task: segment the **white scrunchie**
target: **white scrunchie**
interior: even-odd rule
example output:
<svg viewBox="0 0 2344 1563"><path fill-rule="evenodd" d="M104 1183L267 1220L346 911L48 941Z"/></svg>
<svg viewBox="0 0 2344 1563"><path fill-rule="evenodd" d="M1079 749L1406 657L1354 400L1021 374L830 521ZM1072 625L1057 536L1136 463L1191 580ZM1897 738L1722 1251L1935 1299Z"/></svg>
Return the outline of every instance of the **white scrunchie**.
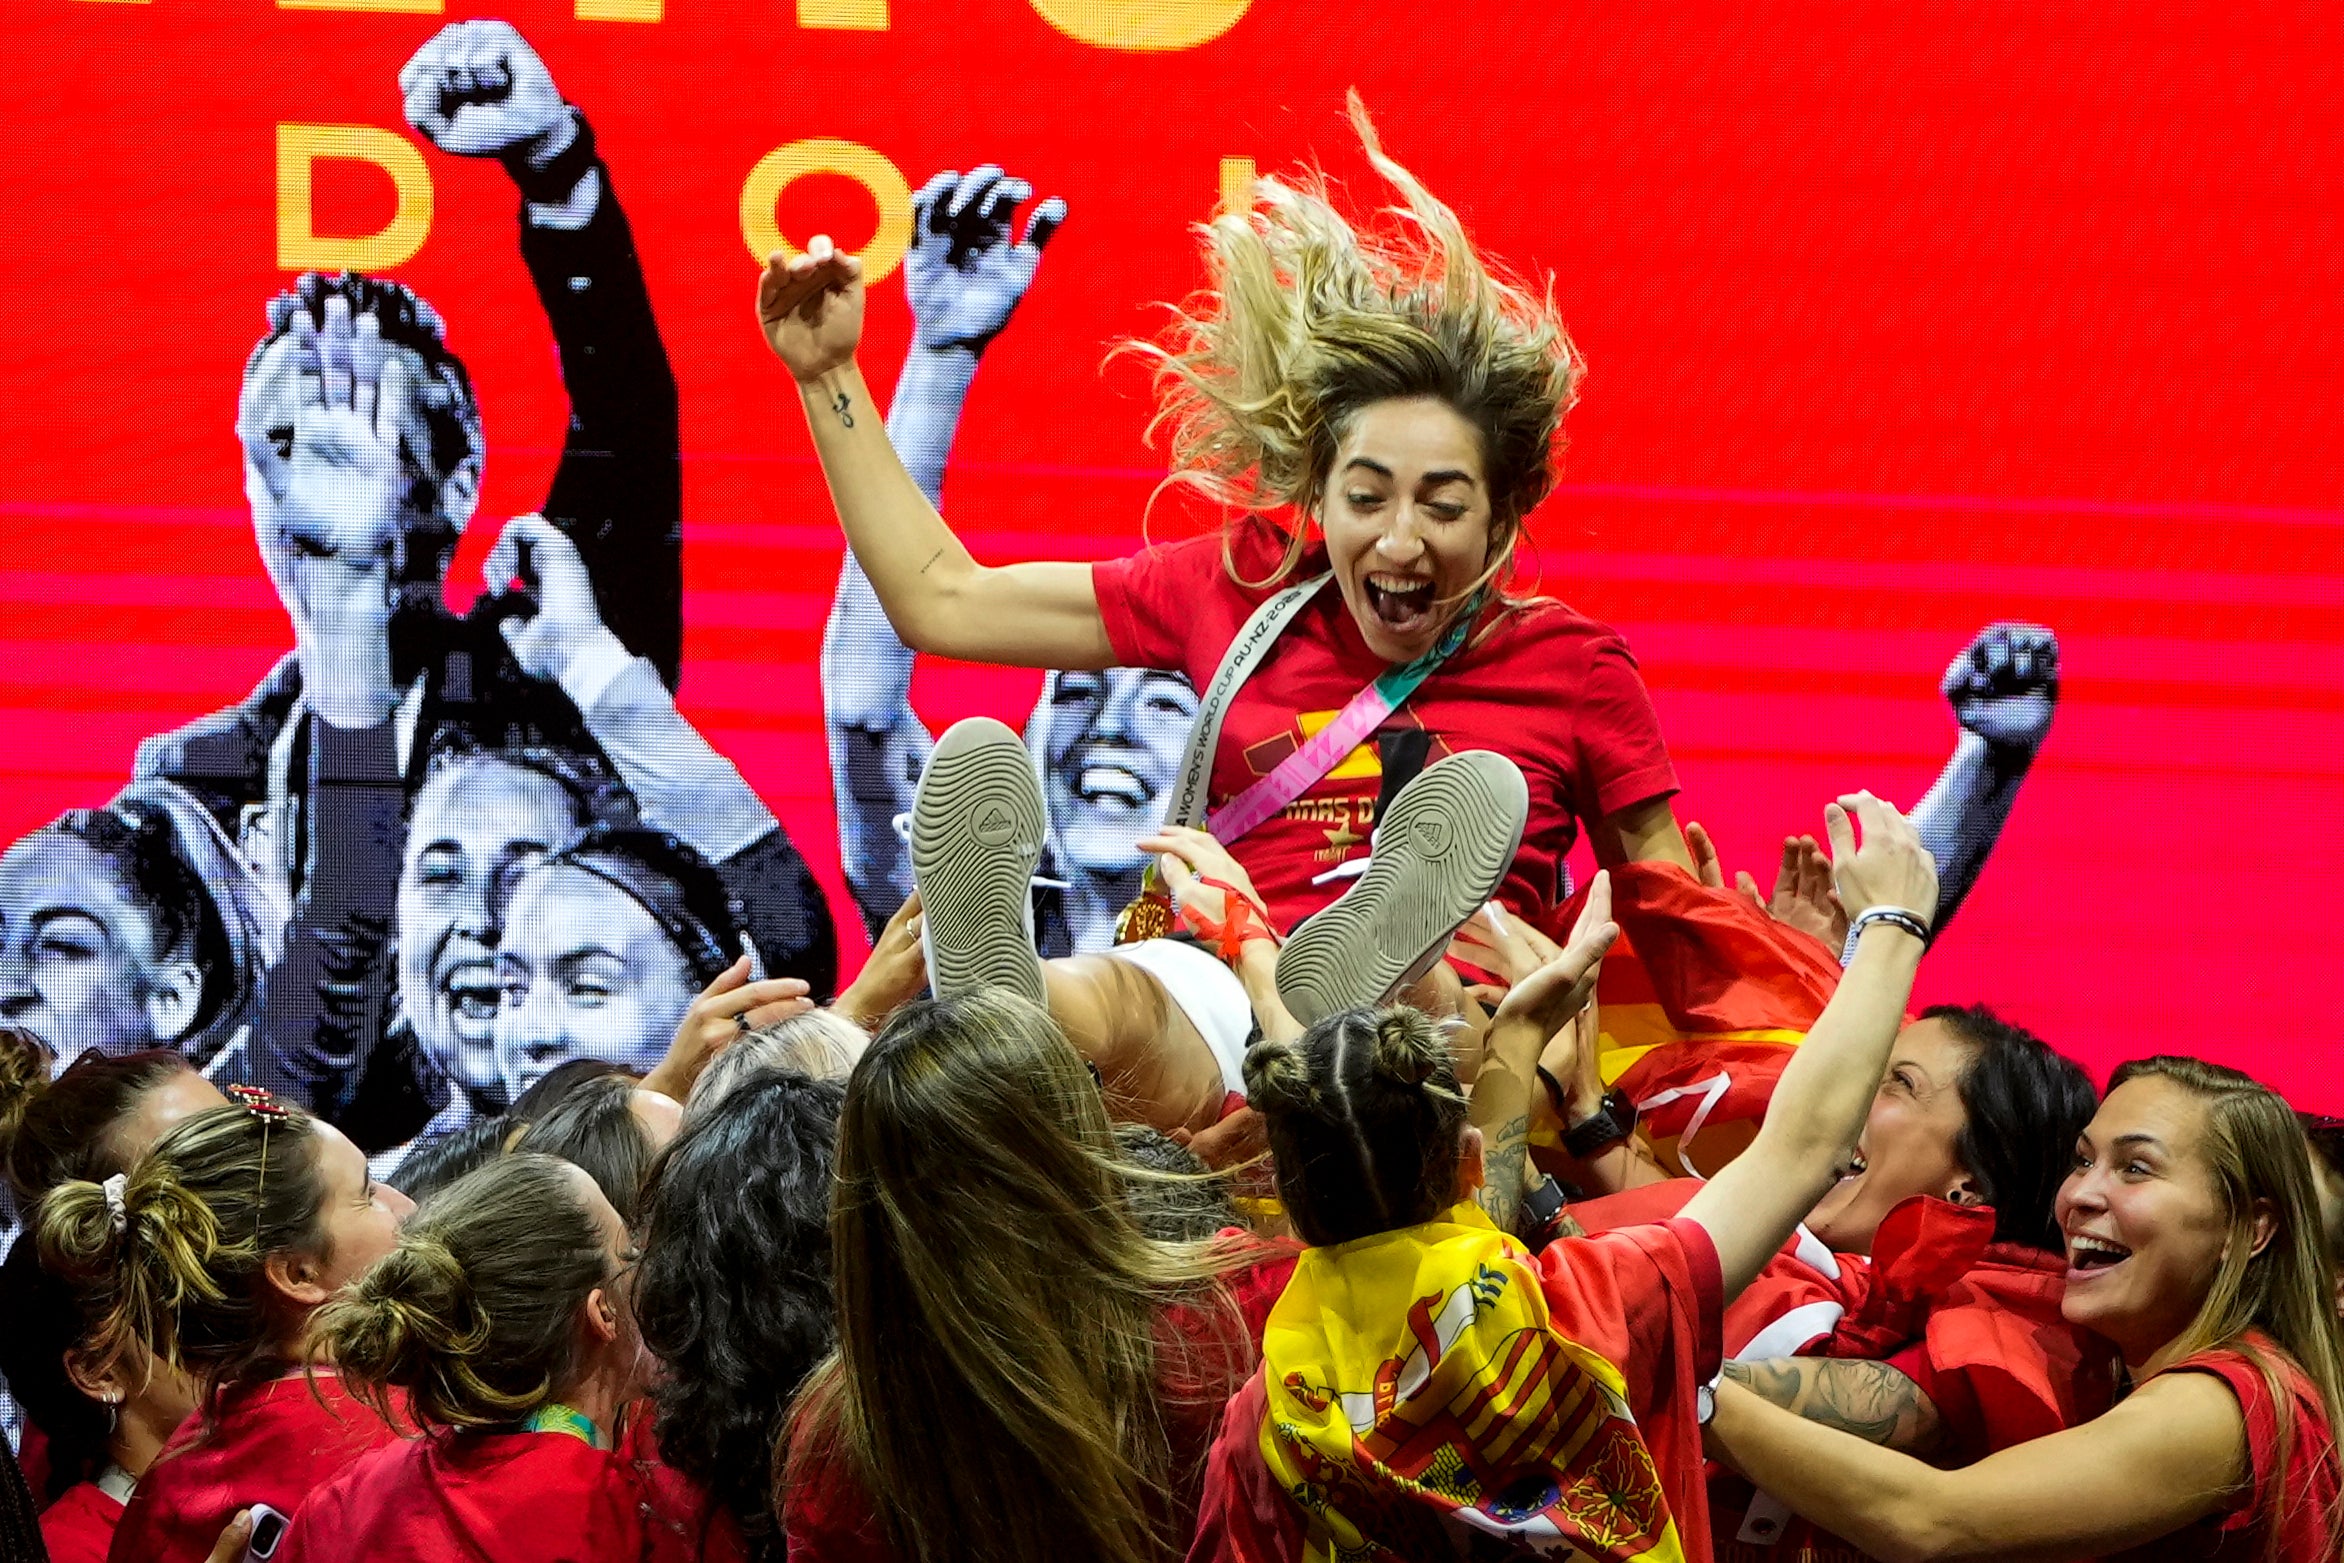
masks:
<svg viewBox="0 0 2344 1563"><path fill-rule="evenodd" d="M127 1182L127 1173L118 1172L103 1180L101 1186L109 1211L111 1231L119 1236L126 1228L127 1220L125 1193Z"/></svg>

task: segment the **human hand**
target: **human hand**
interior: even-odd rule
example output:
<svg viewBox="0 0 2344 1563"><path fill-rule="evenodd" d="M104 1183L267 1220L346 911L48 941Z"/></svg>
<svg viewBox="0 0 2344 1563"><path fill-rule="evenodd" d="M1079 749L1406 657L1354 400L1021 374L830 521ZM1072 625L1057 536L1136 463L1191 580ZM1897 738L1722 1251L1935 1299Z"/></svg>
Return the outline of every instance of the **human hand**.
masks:
<svg viewBox="0 0 2344 1563"><path fill-rule="evenodd" d="M1219 1173L1267 1153L1266 1121L1258 1110L1244 1106L1199 1132L1181 1128L1171 1131L1168 1137L1185 1146L1209 1169Z"/></svg>
<svg viewBox="0 0 2344 1563"><path fill-rule="evenodd" d="M1565 1093L1563 1099L1549 1103L1560 1127L1570 1128L1579 1109L1597 1102L1603 1093L1600 1065L1601 1050L1599 1004L1592 994L1572 1020L1552 1034L1540 1056L1539 1069Z"/></svg>
<svg viewBox="0 0 2344 1563"><path fill-rule="evenodd" d="M220 1534L213 1549L207 1554L205 1563L244 1563L254 1528L253 1510L245 1509L237 1512Z"/></svg>
<svg viewBox="0 0 2344 1563"><path fill-rule="evenodd" d="M2031 757L2046 739L2059 697L2058 645L2055 633L2044 626L2004 621L1986 627L1949 665L1940 686L1960 726L1998 748L2018 750Z"/></svg>
<svg viewBox="0 0 2344 1563"><path fill-rule="evenodd" d="M441 29L408 60L397 76L408 123L441 150L458 156L504 156L517 150L540 166L564 149L576 132L565 103L541 58L512 25L499 19L455 22Z"/></svg>
<svg viewBox="0 0 2344 1563"><path fill-rule="evenodd" d="M1230 917L1229 894L1208 880L1228 885L1257 911L1259 931L1247 937L1275 939L1276 931L1268 926L1260 898L1245 870L1221 842L1206 832L1185 826L1167 825L1135 844L1140 850L1160 854L1159 870L1175 906L1193 911L1200 921L1214 927L1227 927Z"/></svg>
<svg viewBox="0 0 2344 1563"><path fill-rule="evenodd" d="M265 477L275 491L274 535L263 540L268 569L293 622L307 700L326 720L342 726L372 726L397 703L389 665L388 630L398 602L405 547L404 512L408 481L398 421L410 395L405 357L388 352L374 314L354 317L346 297L327 297L322 326L304 309L294 310L291 332L298 389L289 441L271 449Z"/></svg>
<svg viewBox="0 0 2344 1563"><path fill-rule="evenodd" d="M1598 871L1567 943L1557 955L1514 983L1492 1017L1492 1032L1501 1027L1532 1026L1543 1040L1566 1027L1594 994L1602 959L1620 932L1612 920L1609 871Z"/></svg>
<svg viewBox="0 0 2344 1563"><path fill-rule="evenodd" d="M751 980L755 961L746 953L697 995L678 1027L668 1051L640 1084L683 1102L706 1065L749 1030L801 1015L814 1008L806 982L792 978Z"/></svg>
<svg viewBox="0 0 2344 1563"><path fill-rule="evenodd" d="M537 514L526 514L510 519L483 565L484 580L491 595L502 597L518 582L535 597L536 611L502 617L497 624L518 665L531 676L560 684L578 656L600 640L617 641L604 623L595 601L590 573L570 536Z"/></svg>
<svg viewBox="0 0 2344 1563"><path fill-rule="evenodd" d="M1853 916L1875 907L1898 907L1918 915L1925 925L1934 921L1939 886L1935 862L1908 818L1867 790L1845 796L1825 808L1836 888L1840 903ZM1855 827L1861 823L1863 839L1859 847Z"/></svg>
<svg viewBox="0 0 2344 1563"><path fill-rule="evenodd" d="M1822 941L1835 951L1844 944L1848 919L1833 890L1830 860L1811 836L1785 837L1781 862L1771 895L1762 895L1754 877L1744 870L1734 873L1737 892L1771 917ZM1710 889L1724 889L1724 874L1717 849L1704 827L1695 821L1686 825L1683 832L1694 859L1697 878Z"/></svg>
<svg viewBox="0 0 2344 1563"><path fill-rule="evenodd" d="M949 170L935 175L913 200L913 240L904 258L905 292L915 320L914 345L930 349L965 347L979 352L1003 329L1034 278L1044 246L1068 214L1067 202L1057 196L1044 201L1029 217L1021 241L1010 242L1014 209L1033 196L1032 186L988 163L964 175Z"/></svg>
<svg viewBox="0 0 2344 1563"><path fill-rule="evenodd" d="M1561 955L1562 949L1528 921L1509 914L1494 900L1475 913L1454 935L1447 955L1500 978L1501 990L1487 995L1493 1005L1502 1002L1500 992L1522 981Z"/></svg>
<svg viewBox="0 0 2344 1563"><path fill-rule="evenodd" d="M832 1008L872 1032L899 1007L913 999L928 982L919 898L915 889L884 925L858 977L834 1000Z"/></svg>
<svg viewBox="0 0 2344 1563"><path fill-rule="evenodd" d="M837 251L828 235L815 235L805 253L793 258L778 250L769 256L758 287L757 312L770 349L803 384L852 361L863 327L865 296L860 259Z"/></svg>

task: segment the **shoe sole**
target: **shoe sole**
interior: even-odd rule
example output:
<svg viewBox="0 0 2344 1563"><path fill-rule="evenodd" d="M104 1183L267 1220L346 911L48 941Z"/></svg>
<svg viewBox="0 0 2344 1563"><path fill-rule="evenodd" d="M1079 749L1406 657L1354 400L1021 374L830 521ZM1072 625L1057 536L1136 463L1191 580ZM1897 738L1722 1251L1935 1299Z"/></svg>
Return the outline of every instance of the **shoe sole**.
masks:
<svg viewBox="0 0 2344 1563"><path fill-rule="evenodd" d="M1527 785L1515 762L1493 751L1464 752L1432 764L1399 792L1386 816L1376 822L1375 843L1366 871L1342 897L1306 921L1281 952L1275 967L1276 987L1294 1019L1307 1026L1339 1011L1385 1004L1441 957L1458 928L1496 893L1519 849L1527 814Z"/></svg>
<svg viewBox="0 0 2344 1563"><path fill-rule="evenodd" d="M1032 880L1044 842L1044 807L1028 751L1013 730L992 719L976 718L957 723L939 739L918 783L912 814L909 854L920 899L931 990L938 998L985 989L1009 991L1040 1005L1047 997L1031 927Z"/></svg>

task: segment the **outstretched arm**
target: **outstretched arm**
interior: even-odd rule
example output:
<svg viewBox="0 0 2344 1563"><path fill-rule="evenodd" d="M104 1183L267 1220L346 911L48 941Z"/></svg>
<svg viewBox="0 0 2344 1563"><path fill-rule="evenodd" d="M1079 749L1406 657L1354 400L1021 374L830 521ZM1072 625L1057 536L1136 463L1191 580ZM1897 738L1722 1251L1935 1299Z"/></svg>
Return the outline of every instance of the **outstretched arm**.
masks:
<svg viewBox="0 0 2344 1563"><path fill-rule="evenodd" d="M593 579L599 614L632 654L647 657L671 690L679 678L681 649L681 508L678 395L629 228L583 113L563 99L542 59L510 23L481 20L452 23L433 36L402 69L399 80L409 123L444 152L500 159L523 197L521 251L554 336L570 411L562 460L541 512L572 537Z"/></svg>
<svg viewBox="0 0 2344 1563"><path fill-rule="evenodd" d="M842 528L896 634L915 651L1018 666L1098 669L1114 663L1087 563L1055 562L988 567L978 564L943 521L885 435L853 355L862 327L864 297L860 263L817 235L803 256L771 256L759 286L758 313L770 347L796 379ZM1009 280L1029 279L1057 217L1047 202L1032 218L1021 243L990 246L983 259Z"/></svg>
<svg viewBox="0 0 2344 1563"><path fill-rule="evenodd" d="M1803 1357L1751 1362L1729 1361L1723 1366L1725 1375L1776 1406L1823 1426L1838 1429L1870 1442L1923 1459L1934 1459L1948 1448L1946 1428L1933 1400L1911 1378L1886 1362L1857 1359Z"/></svg>
<svg viewBox="0 0 2344 1563"><path fill-rule="evenodd" d="M1703 1225L1718 1248L1727 1299L1737 1296L1825 1192L1845 1165L1882 1078L1922 954L1923 941L1891 923L1873 922L1858 933L1855 954L1834 995L1782 1072L1756 1140L1687 1202L1682 1215ZM1826 821L1842 900L1857 917L1870 908L1901 908L1927 924L1937 901L1934 866L1908 821L1869 793L1859 793L1826 808ZM1859 850L1853 820L1864 826Z"/></svg>
<svg viewBox="0 0 2344 1563"><path fill-rule="evenodd" d="M1730 1381L1720 1385L1710 1444L1759 1487L1872 1556L1900 1563L1962 1559L2067 1560L2118 1554L2220 1511L2248 1476L2245 1430L2237 1402L2219 1379L2200 1373L2168 1373L2153 1378L2113 1410L2085 1424L2018 1445L1956 1470L1942 1470L1834 1428L1787 1413Z"/></svg>
<svg viewBox="0 0 2344 1563"><path fill-rule="evenodd" d="M1938 781L1912 810L1911 819L1938 865L1941 891L1936 926L1941 929L1975 884L2003 829L2027 774L2048 733L2059 696L2058 642L2050 628L2020 623L1997 623L1986 628L1950 663L1940 687L1963 731Z"/></svg>
<svg viewBox="0 0 2344 1563"><path fill-rule="evenodd" d="M930 180L913 203L913 239L903 262L907 294L916 326L888 420L887 437L928 504L940 507L944 473L959 419L982 353L1005 326L1035 273L1028 266L1008 266L1013 207L1032 196L1031 187L988 165L964 175L948 170ZM870 934L875 938L913 888L908 853L893 822L909 810L933 740L909 702L915 654L897 636L854 551L847 550L822 646L822 693L844 871ZM1062 221L1065 204L1053 201L1047 209Z"/></svg>

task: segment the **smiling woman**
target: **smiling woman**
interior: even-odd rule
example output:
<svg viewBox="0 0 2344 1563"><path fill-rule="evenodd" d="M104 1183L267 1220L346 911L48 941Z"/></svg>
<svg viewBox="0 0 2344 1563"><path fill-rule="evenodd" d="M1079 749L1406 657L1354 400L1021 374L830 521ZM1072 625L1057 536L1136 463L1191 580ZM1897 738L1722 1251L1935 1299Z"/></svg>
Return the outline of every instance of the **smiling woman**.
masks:
<svg viewBox="0 0 2344 1563"><path fill-rule="evenodd" d="M847 538L891 623L915 651L1045 669L1157 668L1205 687L1240 638L1267 646L1222 712L1200 814L1234 851L1281 928L1327 907L1367 854L1384 801L1426 762L1475 749L1503 754L1528 781L1527 822L1496 893L1512 911L1548 923L1566 895L1561 865L1583 825L1604 862L1659 858L1691 865L1668 805L1677 783L1636 665L1618 635L1555 601L1504 594L1524 518L1552 487L1561 419L1574 397L1581 363L1543 293L1511 282L1478 254L1453 212L1382 150L1356 98L1351 116L1372 165L1404 203L1400 218L1374 230L1353 226L1314 172L1295 185L1261 180L1251 210L1224 214L1206 232L1213 286L1178 315L1168 342L1134 347L1157 362L1174 476L1239 513L1226 538L1201 538L1105 563L978 564L942 521L889 444L854 361L864 310L860 265L818 236L802 256L772 258L758 300L768 344L794 374ZM1255 616L1282 587L1329 581L1267 635ZM1460 871L1449 890L1467 914L1492 892ZM1502 817L1521 806L1492 796L1485 812ZM1243 794L1254 804L1237 820L1225 806ZM952 921L931 904L931 938Z"/></svg>
<svg viewBox="0 0 2344 1563"><path fill-rule="evenodd" d="M2344 1482L2334 1434L2344 1407L2344 1349L2333 1304L2332 1268L2303 1132L2282 1099L2241 1074L2189 1058L2159 1057L2119 1067L2103 1104L2081 1136L2056 1208L2068 1251L2063 1317L2115 1343L2137 1387L2102 1417L1947 1471L1775 1408L1730 1383L1720 1389L1713 1431L1718 1447L1752 1482L1879 1558L2210 1558L2308 1563L2335 1558L2344 1530Z"/></svg>

